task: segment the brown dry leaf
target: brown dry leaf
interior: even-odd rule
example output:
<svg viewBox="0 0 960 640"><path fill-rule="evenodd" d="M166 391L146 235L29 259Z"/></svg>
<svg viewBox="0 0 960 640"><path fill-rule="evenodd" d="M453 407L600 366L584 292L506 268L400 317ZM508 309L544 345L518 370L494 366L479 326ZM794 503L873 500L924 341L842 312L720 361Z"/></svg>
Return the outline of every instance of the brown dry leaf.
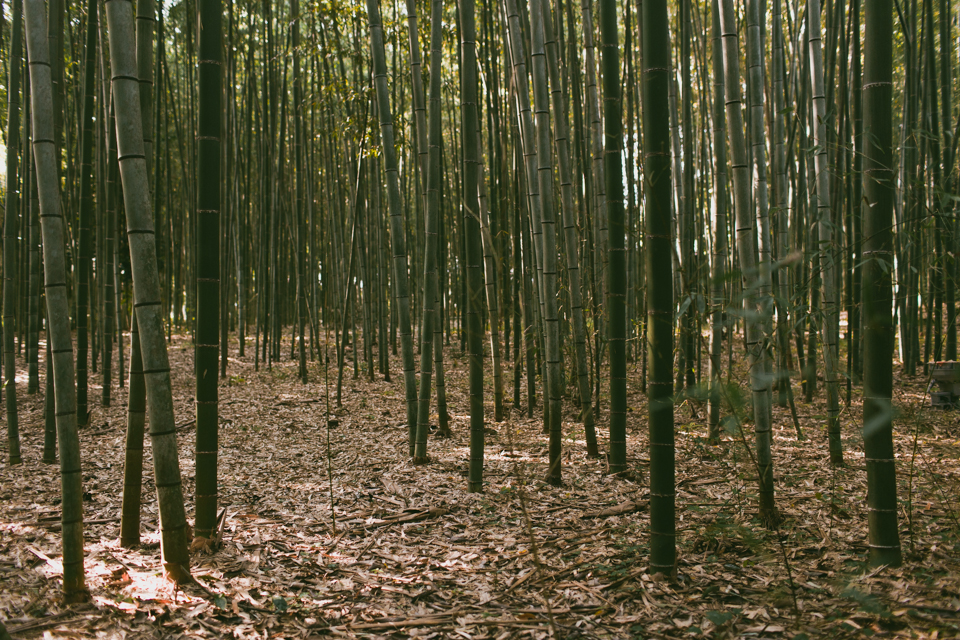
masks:
<svg viewBox="0 0 960 640"><path fill-rule="evenodd" d="M646 482L609 476L601 462L586 458L581 425L565 403L563 487L544 485L547 449L541 421L513 408L487 442L483 494L467 493L469 429L466 369L456 348L445 352L452 435L429 440L430 464L413 466L407 456L407 431L395 422L403 412L402 376L391 381L344 378L344 408L337 410L328 453L322 364L311 362L309 384L298 382L295 363L284 360L255 373L251 355L240 359L232 342L228 375L220 388L220 518L215 541L197 542L191 571L206 590L176 588L162 579L151 456L146 442L142 546L123 550L116 541L122 482L126 389L116 390L114 407L93 406L93 429L80 432L84 475L86 569L94 605L69 609L52 596L60 590L59 468L40 464L43 397L20 395L24 465L0 467L0 613L10 630L91 639L123 629L127 636L308 637L312 634L491 638L548 637L554 623L563 634L587 637L694 637L693 627L731 635L847 637L869 631L878 637L960 636L960 545L956 505L946 498L960 491L960 446L956 413L918 410L923 382L899 379L895 394L900 413L896 433L900 495L913 501L901 503L905 566L867 572L865 481L858 395L842 417L847 467L831 469L824 458L823 399L797 406L808 441L796 440L788 409L774 406L777 503L785 520L779 536L762 528L755 518L756 473L739 438L707 445L705 420L681 405L676 408L678 580L674 583L648 574L649 520ZM188 338L174 337L170 351L185 497L192 508L194 471L192 349ZM631 371L628 457L636 470L648 465L645 400ZM747 368L737 360L731 376L746 386ZM783 560L780 541L790 563L793 590Z"/></svg>

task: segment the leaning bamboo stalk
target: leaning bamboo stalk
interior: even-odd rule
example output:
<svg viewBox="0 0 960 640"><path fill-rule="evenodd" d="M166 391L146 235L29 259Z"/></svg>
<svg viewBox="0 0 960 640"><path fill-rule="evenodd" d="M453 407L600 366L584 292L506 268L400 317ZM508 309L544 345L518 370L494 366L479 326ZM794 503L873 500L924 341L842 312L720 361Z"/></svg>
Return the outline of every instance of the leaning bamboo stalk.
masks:
<svg viewBox="0 0 960 640"><path fill-rule="evenodd" d="M597 300L603 300L606 286L607 236L608 228L603 155L603 129L599 93L597 86L597 78L592 4L591 0L581 0L581 15L583 27L584 66L586 73L586 113L589 131L589 146L585 158L592 158L592 170L587 171L593 194L593 202L589 203L593 210L593 216L587 218L593 220L596 245L594 251L594 294ZM597 405L599 408L599 373L602 360L602 345L606 334L603 322L597 319L595 332L597 333L595 363L597 374ZM601 314L605 314L604 305L596 302L595 307Z"/></svg>
<svg viewBox="0 0 960 640"><path fill-rule="evenodd" d="M96 8L91 7L96 0L89 0L86 40L86 57L84 65L83 98L81 125L82 133L80 143L80 207L78 223L79 232L76 297L77 373L77 401L78 423L81 427L88 425L88 344L90 335L89 326L93 256L93 226L95 222L92 164L94 128L95 62L97 51L98 20Z"/></svg>
<svg viewBox="0 0 960 640"><path fill-rule="evenodd" d="M581 406L581 415L584 425L588 455L595 458L599 455L597 445L586 351L586 328L583 311L583 294L581 288L579 241L576 225L576 212L573 194L573 172L571 168L569 135L567 118L562 102L562 91L556 42L553 36L553 28L548 6L544 1L543 7L547 59L554 119L554 138L556 143L559 169L561 200L561 209L564 232L567 272L569 280L570 297L574 328L574 339L578 384Z"/></svg>
<svg viewBox="0 0 960 640"><path fill-rule="evenodd" d="M827 145L827 121L828 117L824 86L823 59L821 45L820 0L811 0L807 11L810 80L812 89L813 123L817 193L816 200L820 258L823 315L821 335L827 393L828 437L831 463L837 465L843 464L843 455L839 417L839 396L837 375L838 361L837 345L839 321L837 307L835 279L836 275L836 249L834 237L835 226L831 209L830 190L830 172Z"/></svg>
<svg viewBox="0 0 960 640"><path fill-rule="evenodd" d="M737 229L737 247L744 286L743 290L746 327L746 344L750 364L759 485L759 516L769 526L776 524L778 519L774 498L773 469L771 450L771 407L770 378L764 367L764 340L760 306L757 299L762 283L756 257L757 247L755 222L751 206L751 189L740 85L739 52L737 26L732 0L722 0L720 15L724 69L724 87L728 133L732 158L732 168Z"/></svg>
<svg viewBox="0 0 960 640"><path fill-rule="evenodd" d="M144 369L156 485L160 512L161 548L164 568L172 579L178 582L190 579L186 537L187 531L177 446L169 363L165 340L152 211L140 119L140 100L135 51L132 3L127 0L108 0L106 7L108 20L113 92L115 103L118 151L133 275L135 312L137 316Z"/></svg>
<svg viewBox="0 0 960 640"><path fill-rule="evenodd" d="M482 137L478 128L477 135L478 143L481 147L480 161L477 166L479 191L480 223L484 271L484 279L487 307L490 325L490 341L493 370L494 392L494 420L499 423L504 419L503 408L503 387L502 374L499 306L496 289L496 251L492 234L487 194L482 148Z"/></svg>
<svg viewBox="0 0 960 640"><path fill-rule="evenodd" d="M48 335L53 363L57 430L60 452L62 499L61 507L64 595L67 600L82 599L85 595L83 560L83 520L80 452L76 410L75 366L69 319L65 246L65 225L61 209L57 167L59 157L54 139L53 90L43 0L27 0L24 8L31 81L33 150L37 178L44 260L44 281L47 304Z"/></svg>
<svg viewBox="0 0 960 640"><path fill-rule="evenodd" d="M541 294L542 298L546 375L545 427L549 433L549 468L547 479L551 484L559 485L561 480L560 458L561 452L561 395L558 296L558 269L551 130L550 126L543 13L540 8L541 0L531 0L530 7L532 28L531 57L535 118L537 174L540 196L540 225L543 273Z"/></svg>
<svg viewBox="0 0 960 640"><path fill-rule="evenodd" d="M421 330L420 384L418 402L418 419L414 457L415 461L425 462L427 458L427 441L429 430L429 414L432 368L435 364L439 392L441 370L438 362L433 362L433 357L442 358L442 346L435 328L439 328L438 277L437 257L439 250L438 231L440 214L440 153L442 142L441 115L440 111L441 91L440 73L442 60L442 33L441 28L442 0L433 0L431 4L433 15L431 19L431 50L429 136L429 144L426 133L420 136L420 129L426 127L424 115L420 109L417 114L418 144L422 146L420 155L425 204L423 286L423 308ZM415 86L415 105L417 105L417 87Z"/></svg>
<svg viewBox="0 0 960 640"><path fill-rule="evenodd" d="M401 348L401 358L406 399L406 410L410 453L413 454L416 436L417 412L417 387L414 360L413 337L411 331L410 296L407 253L395 141L393 115L391 111L383 39L383 31L378 8L374 0L368 0L368 10L370 25L371 48L373 52L374 76L385 173L387 178L387 190L390 225L390 235L393 253L393 275L396 284L393 290L398 310L398 320Z"/></svg>

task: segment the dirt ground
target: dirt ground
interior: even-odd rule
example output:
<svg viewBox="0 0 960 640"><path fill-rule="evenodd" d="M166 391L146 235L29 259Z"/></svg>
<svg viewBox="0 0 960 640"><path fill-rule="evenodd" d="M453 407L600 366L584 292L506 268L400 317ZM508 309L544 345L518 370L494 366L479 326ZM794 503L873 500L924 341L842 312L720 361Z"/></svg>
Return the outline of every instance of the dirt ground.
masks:
<svg viewBox="0 0 960 640"><path fill-rule="evenodd" d="M66 606L60 597L59 467L41 464L43 397L25 395L25 378L18 378L23 464L10 467L3 441L0 466L0 615L14 638L305 638L318 636L477 638L848 638L871 637L936 638L960 636L960 426L957 413L924 408L926 380L896 379L898 415L895 428L904 566L870 571L865 566L867 525L859 389L842 415L846 467L828 465L822 390L818 403L796 405L808 440L798 441L788 410L776 407L774 449L777 501L783 520L779 531L764 530L756 516L756 471L735 427L718 447L707 445L705 410L689 400L676 407L678 550L677 582L658 581L647 573L649 534L646 411L636 363L630 363L627 478L608 475L603 462L586 458L582 427L572 412L564 415L563 487L545 485L547 445L539 420L511 407L506 422L493 423L492 382L488 377L484 492L466 493L469 429L465 361L453 346L445 353L452 438L430 438L430 464L413 466L408 455L403 388L397 358L391 355L393 382L345 376L343 408L330 404L339 425L326 429L324 368L311 361L309 385L302 385L290 360L254 371L252 340L243 359L232 339L228 374L220 388L220 500L226 510L222 548L211 554L199 551L192 556L192 573L203 586L177 590L162 577L149 440L146 453L142 546L127 550L118 545L127 390L115 390L112 408L99 407L99 380L91 379L91 426L81 431L85 508L86 572L90 603ZM170 351L188 517L193 518L193 352L189 338L175 336ZM600 411L601 449L606 447L606 412ZM746 389L744 371L733 373Z"/></svg>

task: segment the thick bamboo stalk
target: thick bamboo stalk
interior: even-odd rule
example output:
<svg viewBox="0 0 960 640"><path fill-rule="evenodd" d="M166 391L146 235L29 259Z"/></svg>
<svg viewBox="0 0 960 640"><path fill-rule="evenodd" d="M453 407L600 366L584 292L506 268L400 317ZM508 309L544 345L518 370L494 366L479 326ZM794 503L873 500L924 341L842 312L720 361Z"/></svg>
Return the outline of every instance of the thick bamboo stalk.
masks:
<svg viewBox="0 0 960 640"><path fill-rule="evenodd" d="M645 265L647 274L648 312L647 348L650 369L648 382L650 455L650 503L651 523L650 566L652 572L673 576L676 571L675 473L673 393L673 301L671 194L671 161L668 96L670 43L666 0L644 0L642 12L643 27L642 90L645 215Z"/></svg>
<svg viewBox="0 0 960 640"><path fill-rule="evenodd" d="M19 220L20 199L18 171L20 140L20 111L19 94L22 42L22 0L14 0L12 18L13 18L7 93L6 175L3 244L3 366L4 382L3 387L6 412L9 464L18 464L22 462L21 457L16 387L16 369L14 345L17 296L17 244Z"/></svg>
<svg viewBox="0 0 960 640"><path fill-rule="evenodd" d="M55 142L53 91L43 0L27 0L24 11L30 66L33 145L33 153L37 177L44 259L44 282L47 304L48 334L53 364L57 430L60 454L62 503L61 507L64 595L67 600L84 599L86 594L83 565L83 534L82 475L76 409L75 367L70 329L65 248L65 225L61 209L57 167L58 160Z"/></svg>
<svg viewBox="0 0 960 640"><path fill-rule="evenodd" d="M612 474L626 470L626 328L625 309L626 287L626 256L624 222L622 149L623 129L621 106L619 42L617 19L616 0L600 0L601 62L603 73L604 135L604 173L609 245L607 280L608 339L610 358L610 452L609 469Z"/></svg>
<svg viewBox="0 0 960 640"><path fill-rule="evenodd" d="M899 566L902 562L898 528L897 486L892 433L893 412L892 397L892 368L894 330L891 320L891 274L893 258L891 225L893 200L892 107L892 3L888 0L873 0L865 6L865 58L863 82L864 128L864 180L863 299L865 328L863 433L868 486L869 563L873 566Z"/></svg>
<svg viewBox="0 0 960 640"><path fill-rule="evenodd" d="M133 8L129 0L109 0L106 5L109 29L113 95L116 102L117 140L133 275L135 307L138 322L148 404L154 468L160 515L161 547L164 568L172 579L179 582L189 579L189 560L187 554L186 523L176 437L169 363L165 341L153 222L140 121L139 86L134 55Z"/></svg>
<svg viewBox="0 0 960 640"><path fill-rule="evenodd" d="M475 0L459 0L461 79L461 96L460 111L463 127L463 223L462 230L465 247L465 270L467 301L466 309L467 339L469 355L470 449L468 491L481 492L483 487L484 437L483 376L483 323L481 314L483 266L479 218L480 207L478 182L480 161L478 101L479 97L476 50Z"/></svg>
<svg viewBox="0 0 960 640"><path fill-rule="evenodd" d="M218 490L218 391L220 276L221 160L222 10L220 0L201 0L198 4L198 72L199 85L197 157L196 249L197 253L196 275L197 307L195 352L196 470L196 510L195 537L209 539L214 536L217 518Z"/></svg>

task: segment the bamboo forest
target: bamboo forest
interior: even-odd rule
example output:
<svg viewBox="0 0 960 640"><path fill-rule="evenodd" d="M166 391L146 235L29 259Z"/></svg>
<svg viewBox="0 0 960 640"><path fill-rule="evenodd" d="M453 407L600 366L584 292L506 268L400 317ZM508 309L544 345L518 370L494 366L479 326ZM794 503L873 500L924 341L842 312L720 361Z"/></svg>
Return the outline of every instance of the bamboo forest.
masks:
<svg viewBox="0 0 960 640"><path fill-rule="evenodd" d="M957 337L960 176L960 6L946 0L0 0L0 207L2 211L2 414L7 436L0 445L0 638L787 638L960 638L960 364Z"/></svg>

